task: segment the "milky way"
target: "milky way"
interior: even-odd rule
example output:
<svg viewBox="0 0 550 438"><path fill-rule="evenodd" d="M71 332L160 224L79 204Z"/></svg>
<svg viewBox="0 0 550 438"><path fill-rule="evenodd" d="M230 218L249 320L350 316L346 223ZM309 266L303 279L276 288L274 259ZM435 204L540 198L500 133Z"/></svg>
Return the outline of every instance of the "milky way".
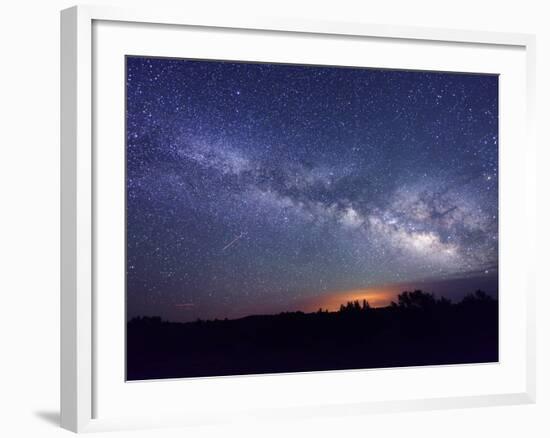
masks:
<svg viewBox="0 0 550 438"><path fill-rule="evenodd" d="M497 276L498 252L498 76L486 75L128 57L127 62L127 288L128 315L159 315L171 320L234 317L252 313L294 310L295 303L329 293L388 284L463 278L467 279Z"/></svg>

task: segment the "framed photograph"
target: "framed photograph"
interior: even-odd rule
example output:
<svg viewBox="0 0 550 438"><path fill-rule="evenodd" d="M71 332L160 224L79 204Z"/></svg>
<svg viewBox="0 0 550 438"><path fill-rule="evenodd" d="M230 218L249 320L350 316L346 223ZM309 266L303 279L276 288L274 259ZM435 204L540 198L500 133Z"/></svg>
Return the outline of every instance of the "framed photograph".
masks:
<svg viewBox="0 0 550 438"><path fill-rule="evenodd" d="M533 249L535 240L535 148L532 136L534 37L529 35L290 20L236 18L75 6L61 13L62 111L62 219L61 424L70 431L85 431L197 424L247 418L293 417L535 402Z"/></svg>

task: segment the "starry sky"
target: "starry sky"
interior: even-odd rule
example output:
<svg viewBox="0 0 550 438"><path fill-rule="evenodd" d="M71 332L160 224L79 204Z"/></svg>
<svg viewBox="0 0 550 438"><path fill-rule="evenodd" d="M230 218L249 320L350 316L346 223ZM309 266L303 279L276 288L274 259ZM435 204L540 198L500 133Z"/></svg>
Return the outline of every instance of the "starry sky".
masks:
<svg viewBox="0 0 550 438"><path fill-rule="evenodd" d="M399 292L417 287L455 300L479 288L496 295L498 281L498 76L476 74L135 57L127 57L126 81L127 317L155 314L172 321L239 317L251 314L298 310L335 309L349 298L366 298L374 305L386 305Z"/></svg>

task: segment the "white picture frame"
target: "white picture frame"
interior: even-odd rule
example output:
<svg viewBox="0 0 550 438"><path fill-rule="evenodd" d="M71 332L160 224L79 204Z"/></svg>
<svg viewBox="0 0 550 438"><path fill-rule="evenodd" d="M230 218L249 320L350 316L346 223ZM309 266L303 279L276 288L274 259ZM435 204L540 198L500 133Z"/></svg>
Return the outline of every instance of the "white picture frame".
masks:
<svg viewBox="0 0 550 438"><path fill-rule="evenodd" d="M317 415L361 414L372 412L395 412L407 410L531 403L535 401L535 294L533 248L536 240L535 217L535 146L533 130L535 37L530 35L378 25L358 23L318 22L308 20L243 17L190 16L185 11L135 10L97 6L77 6L61 12L61 427L77 432L195 424L224 421L240 417L270 418L275 416L294 417ZM198 403L195 412L186 405L147 407L141 413L130 403L126 411L115 412L123 397L134 399L141 394L145 398L165 393L181 383L174 381L158 382L143 388L130 382L131 392L125 394L115 389L109 396L114 404L105 408L98 394L105 394L116 374L105 377L104 359L120 344L106 345L105 337L96 325L104 318L112 319L102 327L117 328L116 318L123 327L124 315L115 303L111 317L104 315L105 300L97 300L98 286L110 281L98 277L97 267L100 262L97 237L99 217L97 207L103 192L97 189L98 179L109 184L110 170L103 167L106 161L95 153L96 141L103 135L94 124L101 120L101 99L96 93L98 77L104 72L94 64L111 35L109 26L147 26L169 32L182 27L199 30L205 34L227 30L239 30L239 38L252 40L264 31L275 37L350 37L349 41L383 41L387 44L425 45L427 52L436 46L443 52L449 43L465 52L481 48L515 54L494 64L517 70L516 82L510 81L510 88L515 87L522 117L517 122L519 131L510 133L511 142L502 144L511 154L501 158L502 180L501 192L514 202L505 202L501 211L511 237L520 232L518 224L522 224L521 236L511 239L509 265L519 256L523 262L517 266L519 322L512 333L516 343L509 351L520 352L517 365L500 376L493 368L485 371L496 378L482 393L467 390L445 393L445 388L419 397L413 388L407 393L362 398L344 390L334 396L333 400L321 399L314 402L305 398L297 404L286 403L283 396L274 395L270 403L241 401L233 411L224 397L209 412ZM256 388L271 388L274 376L195 379L195 390L214 395L219 392L243 391L241 397L256 394ZM465 373L458 379L467 379L470 374L481 380L482 368L456 366L453 372L423 367L411 371L396 369L387 371L384 378L404 378L414 372L419 379L449 380L449 373ZM284 385L318 385L324 373L297 373L275 383ZM356 379L367 379L366 374L346 371L332 374L333 383L353 389L350 374ZM113 52L105 56L117 56L126 51L124 37L118 42L112 41ZM140 44L139 29L132 28L132 32L134 44ZM93 27L107 22L105 34L99 34ZM415 62L404 59L404 68L415 68ZM490 60L477 59L483 72ZM513 386L505 386L504 379L515 382ZM154 38L148 50L155 50L156 43ZM513 206L516 200L522 202L521 209ZM460 69L459 57L452 68ZM498 66L492 73L501 73ZM495 365L505 368L506 362ZM104 410L108 415L97 415Z"/></svg>

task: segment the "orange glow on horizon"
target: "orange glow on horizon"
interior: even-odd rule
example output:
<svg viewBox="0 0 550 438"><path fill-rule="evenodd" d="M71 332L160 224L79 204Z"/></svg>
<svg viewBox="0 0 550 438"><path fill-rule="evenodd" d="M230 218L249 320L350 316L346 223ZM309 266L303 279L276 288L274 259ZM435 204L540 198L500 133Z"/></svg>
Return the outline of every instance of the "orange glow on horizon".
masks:
<svg viewBox="0 0 550 438"><path fill-rule="evenodd" d="M383 307L387 306L395 299L401 288L396 284L391 286L379 286L332 292L313 298L307 300L304 304L304 311L308 312L315 311L321 308L324 310L335 311L339 310L341 304L345 304L350 301L358 300L362 303L363 299L367 301L371 307Z"/></svg>

